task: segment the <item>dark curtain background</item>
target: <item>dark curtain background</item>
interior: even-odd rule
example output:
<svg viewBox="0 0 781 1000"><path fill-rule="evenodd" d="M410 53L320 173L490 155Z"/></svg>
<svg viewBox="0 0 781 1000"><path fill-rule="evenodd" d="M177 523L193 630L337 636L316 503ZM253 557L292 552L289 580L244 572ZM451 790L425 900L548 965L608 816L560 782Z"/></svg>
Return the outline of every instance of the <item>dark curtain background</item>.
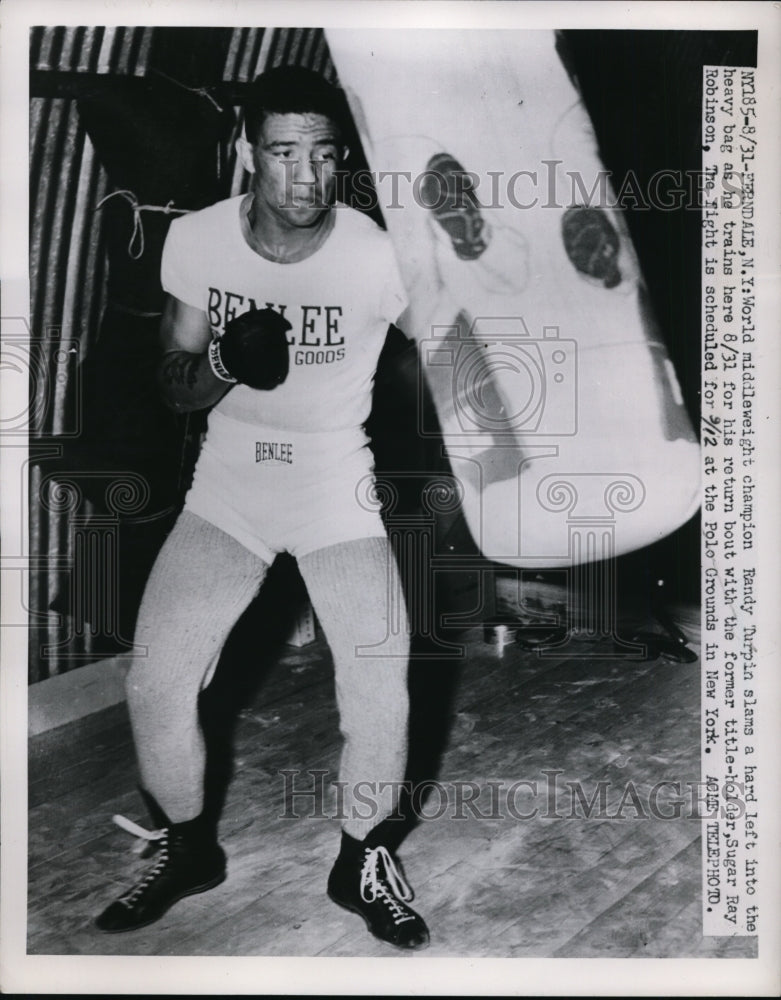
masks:
<svg viewBox="0 0 781 1000"><path fill-rule="evenodd" d="M229 115L235 94L224 85L247 83L266 67L283 64L309 65L333 80L334 71L321 29L77 28L43 27L32 29L30 39L30 276L31 280L30 553L38 562L30 577L29 678L31 682L128 650L144 579L180 503L199 430L197 419L172 426L169 414L149 412L149 399L140 392L138 418L124 420L123 409L111 395L130 391L134 375L142 371L143 344L154 333L159 249L172 216L157 212L140 212L146 247L138 260L140 233L133 233L132 210L123 195L98 205L116 189L126 189L121 155L107 165L106 151L89 136L84 119L104 131L99 101L135 100L142 84L169 88L210 111L215 98ZM213 152L215 185L212 200L241 192L247 184L232 147L241 119L240 104L232 107L233 127L225 131ZM127 312L106 312L122 283L122 271L134 287ZM143 294L141 271L149 270L151 293ZM150 161L144 182L154 178L157 167ZM113 358L117 381L112 384L108 365ZM138 135L134 148L128 136L128 151L138 156ZM121 247L117 227L125 213Z"/></svg>

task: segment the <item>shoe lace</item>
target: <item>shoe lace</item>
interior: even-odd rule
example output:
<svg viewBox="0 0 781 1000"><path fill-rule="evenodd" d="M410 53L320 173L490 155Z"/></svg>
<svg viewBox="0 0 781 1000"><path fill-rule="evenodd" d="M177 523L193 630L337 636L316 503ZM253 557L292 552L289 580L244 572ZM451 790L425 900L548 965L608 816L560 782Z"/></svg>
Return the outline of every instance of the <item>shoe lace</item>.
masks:
<svg viewBox="0 0 781 1000"><path fill-rule="evenodd" d="M118 900L129 908L133 906L149 887L165 870L169 862L169 847L167 831L163 831L162 836L158 838L160 843L159 856L157 862L147 873L144 878L123 896Z"/></svg>
<svg viewBox="0 0 781 1000"><path fill-rule="evenodd" d="M115 824L130 834L134 835L137 839L132 849L134 853L146 856L156 850L156 842L160 841L165 834L165 829L148 830L120 814L114 814L111 819Z"/></svg>
<svg viewBox="0 0 781 1000"><path fill-rule="evenodd" d="M367 848L361 872L360 891L362 899L367 902L379 900L389 908L396 924L410 920L415 920L415 915L402 903L413 899L412 890L404 879L389 851L383 846L372 849ZM379 865L381 861L385 874L385 879L379 873Z"/></svg>

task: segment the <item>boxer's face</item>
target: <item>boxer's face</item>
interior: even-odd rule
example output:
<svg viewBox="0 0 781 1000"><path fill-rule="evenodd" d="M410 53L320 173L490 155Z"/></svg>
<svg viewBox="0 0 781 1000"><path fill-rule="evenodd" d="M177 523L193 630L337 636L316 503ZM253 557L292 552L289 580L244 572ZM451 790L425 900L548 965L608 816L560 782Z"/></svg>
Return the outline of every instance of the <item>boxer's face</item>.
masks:
<svg viewBox="0 0 781 1000"><path fill-rule="evenodd" d="M254 172L253 187L256 203L262 212L270 212L282 225L297 228L313 225L334 200L336 172L346 153L341 144L338 128L326 116L314 113L270 114L264 120L256 143L238 149L246 168Z"/></svg>

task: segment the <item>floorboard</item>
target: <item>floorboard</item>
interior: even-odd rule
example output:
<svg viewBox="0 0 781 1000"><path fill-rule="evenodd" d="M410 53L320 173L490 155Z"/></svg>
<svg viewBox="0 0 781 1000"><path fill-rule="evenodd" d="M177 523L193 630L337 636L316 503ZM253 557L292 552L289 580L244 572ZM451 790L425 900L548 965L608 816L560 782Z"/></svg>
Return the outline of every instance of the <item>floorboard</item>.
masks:
<svg viewBox="0 0 781 1000"><path fill-rule="evenodd" d="M699 780L699 666L617 656L612 639L577 636L554 656L542 657L512 642L500 652L476 627L461 635L466 654L458 660L413 659L410 776L435 782L398 851L433 933L429 956L560 957L750 957L756 954L756 940L701 937L700 829L669 789L660 789L658 806L673 818L650 814L648 804L655 785L666 780L685 784ZM230 861L227 881L207 894L183 900L154 926L124 935L102 935L92 929L94 915L150 864L134 851L135 840L110 822L115 812L151 826L135 788L135 764L127 710L120 704L31 739L29 760L28 951L32 954L121 955L191 955L392 956L398 954L367 934L360 918L339 909L325 895L325 881L340 836L329 793L322 802L326 817L285 818L282 769L304 772L321 768L336 777L340 748L330 655L322 637L303 649L277 646L257 665L240 650L241 677L220 668L203 710L215 742L210 765L220 791L220 836ZM696 608L679 610L696 647Z"/></svg>

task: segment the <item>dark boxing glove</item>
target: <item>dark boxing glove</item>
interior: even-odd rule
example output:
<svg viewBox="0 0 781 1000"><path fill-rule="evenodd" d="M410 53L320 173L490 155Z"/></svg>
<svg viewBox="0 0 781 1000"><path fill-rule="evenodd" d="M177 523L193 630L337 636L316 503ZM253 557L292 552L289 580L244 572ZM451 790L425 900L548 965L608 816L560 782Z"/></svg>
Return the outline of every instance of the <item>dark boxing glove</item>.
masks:
<svg viewBox="0 0 781 1000"><path fill-rule="evenodd" d="M275 310L267 308L250 310L228 322L222 337L211 342L208 352L209 360L213 373L224 381L241 383L256 389L270 390L285 381L289 370L289 355L287 334L292 328L291 323Z"/></svg>

